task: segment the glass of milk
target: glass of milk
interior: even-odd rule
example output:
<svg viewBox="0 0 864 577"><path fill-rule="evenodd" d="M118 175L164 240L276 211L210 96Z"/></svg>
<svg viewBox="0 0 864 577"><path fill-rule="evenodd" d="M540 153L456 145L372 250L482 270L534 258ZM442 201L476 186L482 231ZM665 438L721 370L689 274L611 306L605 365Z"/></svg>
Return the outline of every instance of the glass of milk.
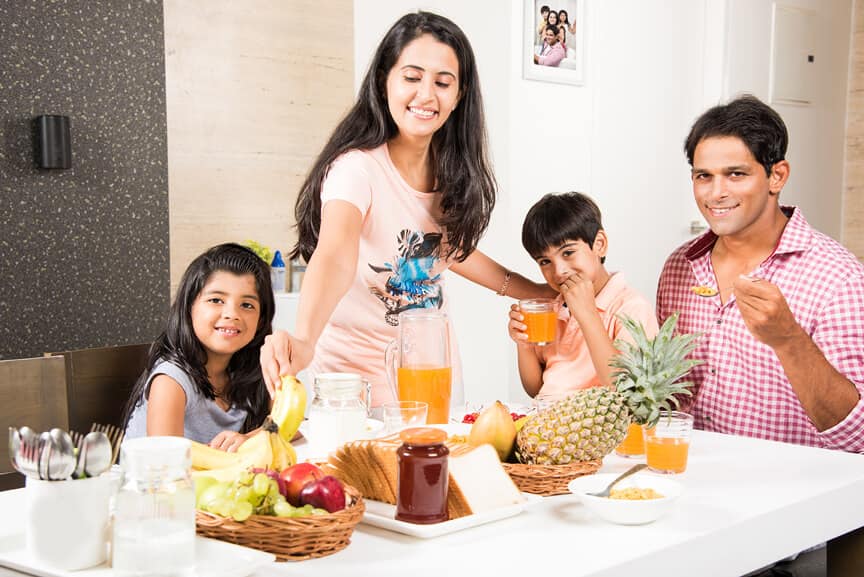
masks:
<svg viewBox="0 0 864 577"><path fill-rule="evenodd" d="M308 435L312 453L317 457L326 455L346 442L367 437L365 429L371 398L371 385L358 374L350 373L320 373L314 379L314 398L310 407L308 417Z"/></svg>

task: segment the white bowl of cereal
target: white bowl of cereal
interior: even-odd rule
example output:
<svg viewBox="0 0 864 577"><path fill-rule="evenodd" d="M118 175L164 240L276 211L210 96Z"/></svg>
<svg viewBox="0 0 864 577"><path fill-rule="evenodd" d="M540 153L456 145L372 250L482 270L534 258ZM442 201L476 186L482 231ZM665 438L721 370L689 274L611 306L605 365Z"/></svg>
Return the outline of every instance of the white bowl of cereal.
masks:
<svg viewBox="0 0 864 577"><path fill-rule="evenodd" d="M649 473L639 473L624 479L614 487L610 497L599 497L587 494L593 492L600 492L620 474L618 473L601 473L578 477L568 484L569 491L578 496L587 509L596 516L612 523L628 525L639 525L653 522L669 512L682 492L683 486L677 481Z"/></svg>

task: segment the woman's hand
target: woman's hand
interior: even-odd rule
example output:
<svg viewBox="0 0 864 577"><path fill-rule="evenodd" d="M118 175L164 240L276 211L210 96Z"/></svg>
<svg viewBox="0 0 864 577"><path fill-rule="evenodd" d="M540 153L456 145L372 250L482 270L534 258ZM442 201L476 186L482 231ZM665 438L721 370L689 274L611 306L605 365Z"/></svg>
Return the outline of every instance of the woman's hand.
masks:
<svg viewBox="0 0 864 577"><path fill-rule="evenodd" d="M314 352L314 347L308 342L297 338L284 331L278 331L266 337L260 351L260 361L263 377L271 397L275 395L275 391L281 387L281 376L285 374L295 375L308 366L312 359Z"/></svg>
<svg viewBox="0 0 864 577"><path fill-rule="evenodd" d="M236 452L239 447L248 439L248 435L242 434L234 431L226 430L219 433L210 441L209 446L213 448L229 452Z"/></svg>

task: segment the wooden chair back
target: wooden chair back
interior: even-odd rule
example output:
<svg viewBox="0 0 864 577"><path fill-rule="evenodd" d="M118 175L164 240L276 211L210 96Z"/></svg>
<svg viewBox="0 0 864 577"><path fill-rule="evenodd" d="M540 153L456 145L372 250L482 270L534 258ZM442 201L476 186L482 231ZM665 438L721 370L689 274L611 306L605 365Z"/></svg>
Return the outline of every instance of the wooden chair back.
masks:
<svg viewBox="0 0 864 577"><path fill-rule="evenodd" d="M39 432L56 427L68 430L67 393L64 361L62 357L51 356L37 358L5 360L0 361L0 436L0 490L22 487L24 483L24 477L12 468L8 445L8 427L28 426Z"/></svg>
<svg viewBox="0 0 864 577"><path fill-rule="evenodd" d="M66 386L66 394L68 401L68 424L70 429L83 432L91 430L93 423L122 427L122 412L136 381L145 367L151 343L139 344L75 350L56 353L65 359Z"/></svg>

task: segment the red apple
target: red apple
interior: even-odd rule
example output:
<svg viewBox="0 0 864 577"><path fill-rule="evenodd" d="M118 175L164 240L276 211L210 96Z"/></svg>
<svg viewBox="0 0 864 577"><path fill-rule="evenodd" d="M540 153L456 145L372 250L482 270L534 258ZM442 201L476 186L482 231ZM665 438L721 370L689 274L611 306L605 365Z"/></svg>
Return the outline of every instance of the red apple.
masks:
<svg viewBox="0 0 864 577"><path fill-rule="evenodd" d="M300 505L300 494L305 485L311 482L322 478L326 475L320 468L313 464L304 462L296 464L285 469L281 472L279 476L285 487L285 491L283 494L288 502L295 507Z"/></svg>
<svg viewBox="0 0 864 577"><path fill-rule="evenodd" d="M334 476L328 475L309 483L302 489L300 496L300 504L303 505L309 504L315 507L324 509L331 513L344 509L346 504L343 483Z"/></svg>

